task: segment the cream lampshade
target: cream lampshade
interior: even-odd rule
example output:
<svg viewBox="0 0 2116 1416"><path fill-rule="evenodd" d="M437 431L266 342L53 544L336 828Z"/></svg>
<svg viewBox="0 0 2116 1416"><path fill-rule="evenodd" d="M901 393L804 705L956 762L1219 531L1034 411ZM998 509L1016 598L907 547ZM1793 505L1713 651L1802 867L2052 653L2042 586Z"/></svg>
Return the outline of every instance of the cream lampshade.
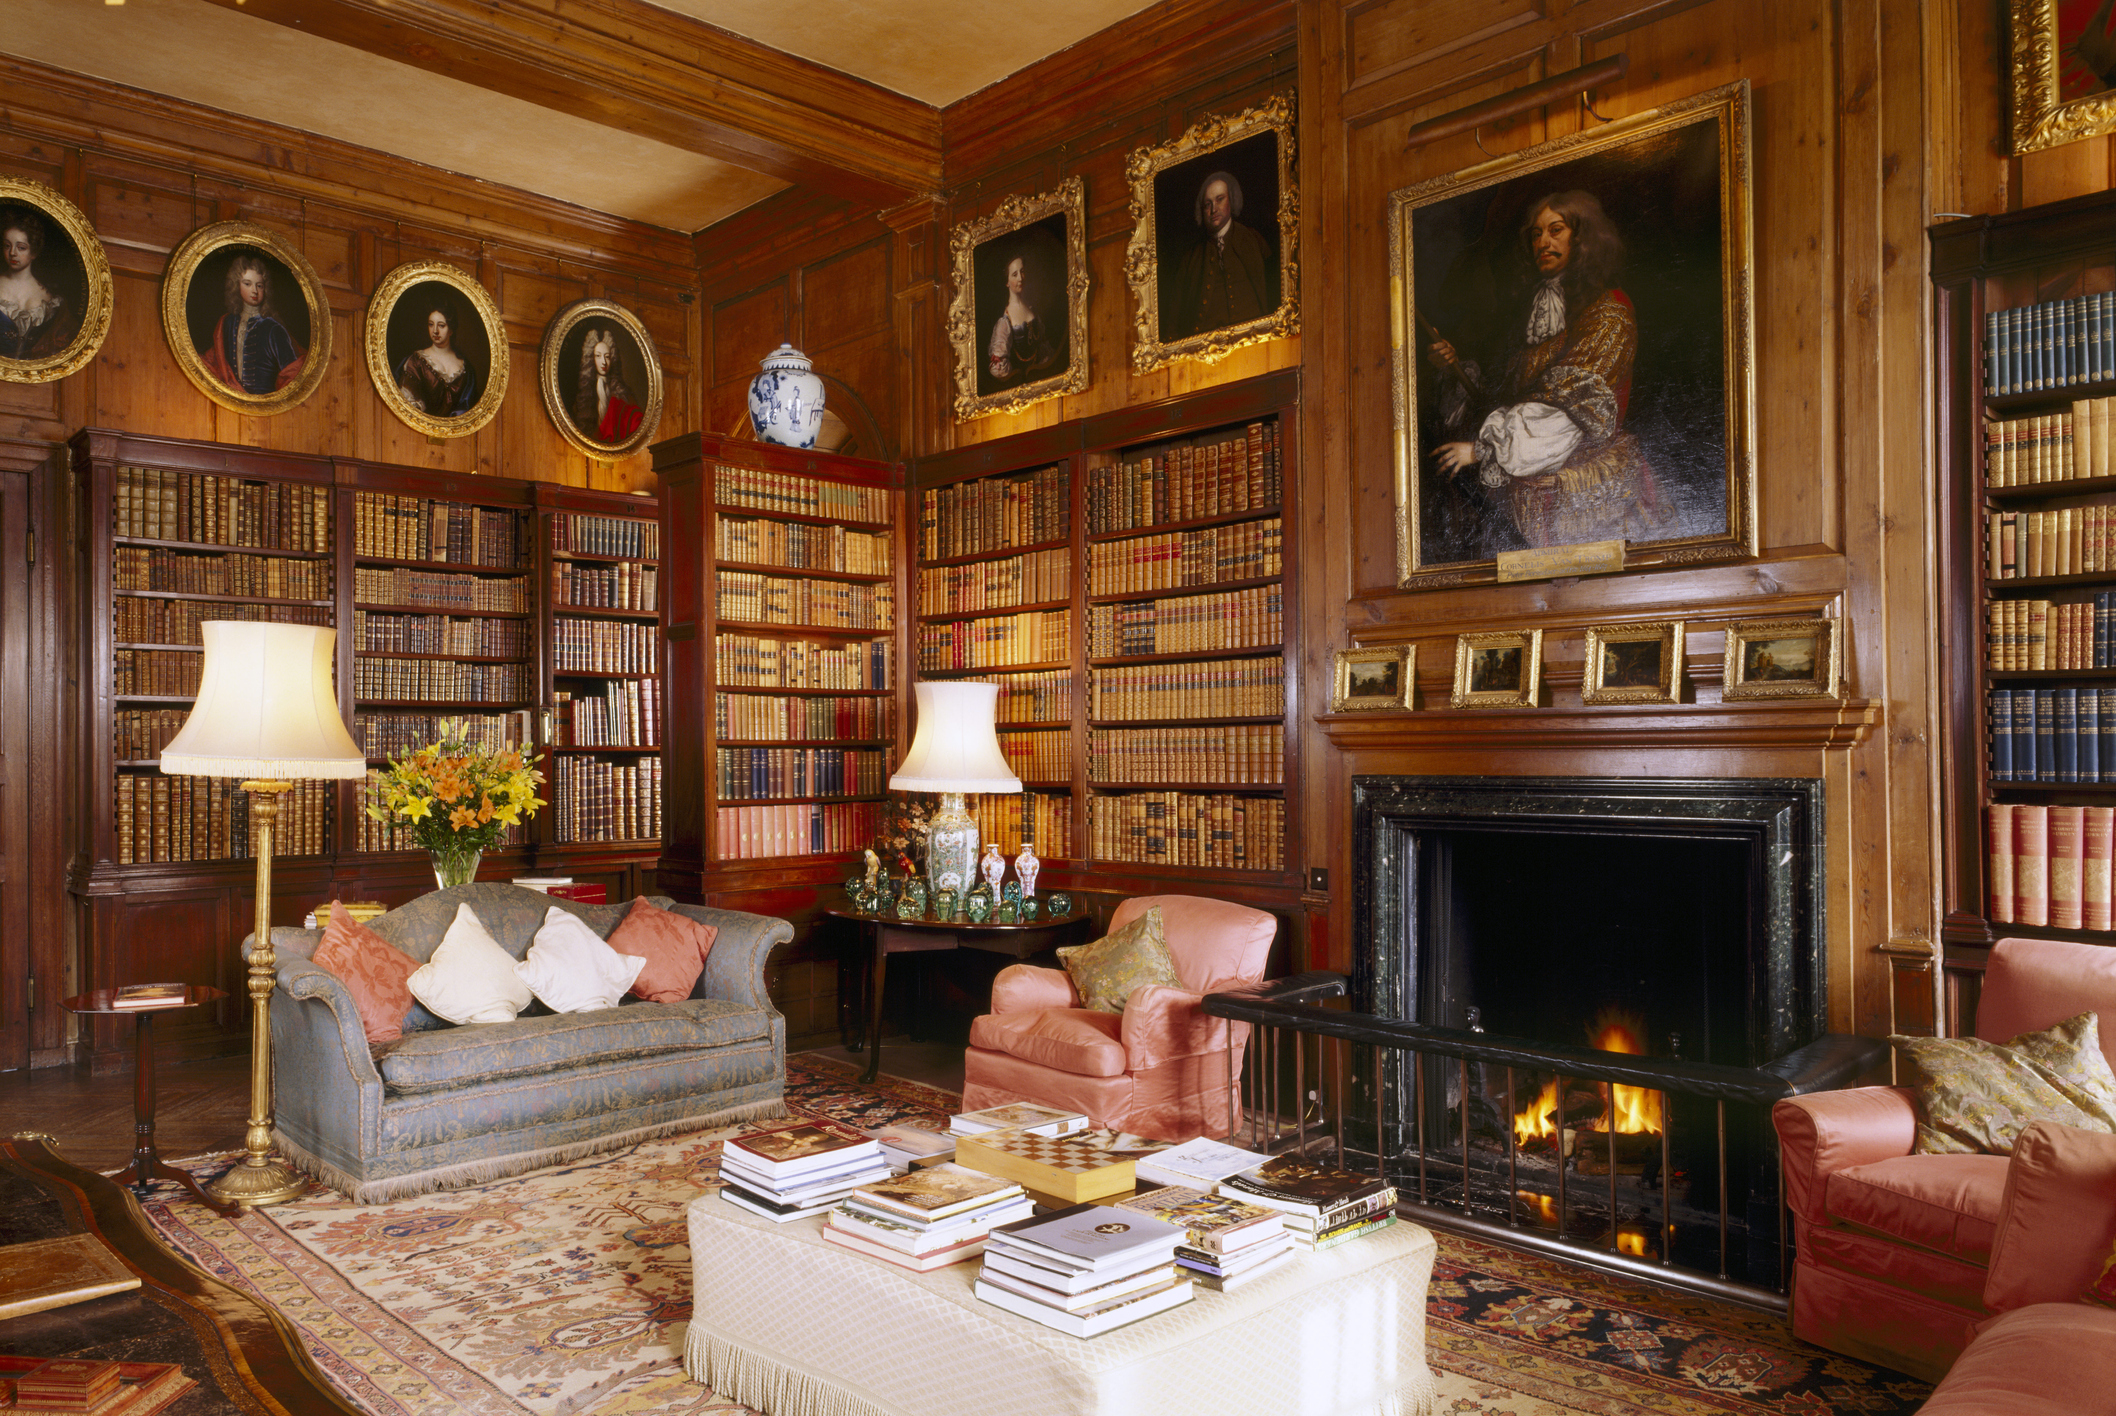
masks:
<svg viewBox="0 0 2116 1416"><path fill-rule="evenodd" d="M941 793L941 810L930 825L927 843L927 875L930 889L965 892L974 878L979 848L979 832L964 803L964 793L1019 792L1023 785L1007 764L996 739L997 684L941 681L917 683L914 687L918 718L914 740L902 764L889 780L891 790Z"/></svg>
<svg viewBox="0 0 2116 1416"><path fill-rule="evenodd" d="M204 652L200 688L188 719L160 756L164 773L240 778L250 800L256 870L254 944L249 958L248 991L252 1004L251 1106L244 1160L207 1188L220 1200L243 1207L281 1202L299 1193L303 1182L271 1155L273 1110L268 1002L276 980L276 957L271 943L270 892L274 829L282 797L294 779L358 778L367 773L365 755L345 728L332 679L335 630L328 627L214 620L200 625Z"/></svg>

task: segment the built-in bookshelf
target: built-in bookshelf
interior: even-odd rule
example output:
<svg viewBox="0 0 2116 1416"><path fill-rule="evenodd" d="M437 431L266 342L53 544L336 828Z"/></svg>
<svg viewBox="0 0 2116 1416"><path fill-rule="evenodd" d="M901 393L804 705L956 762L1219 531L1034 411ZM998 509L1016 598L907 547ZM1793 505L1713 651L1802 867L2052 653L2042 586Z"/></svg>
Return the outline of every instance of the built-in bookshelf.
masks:
<svg viewBox="0 0 2116 1416"><path fill-rule="evenodd" d="M662 637L660 596L661 528L658 519L560 509L543 517L548 561L548 633L551 693L549 731L553 839L566 846L660 840L663 721Z"/></svg>
<svg viewBox="0 0 2116 1416"><path fill-rule="evenodd" d="M2116 332L2116 198L2104 195L1996 216L1945 223L1932 229L1934 278L1939 306L1938 421L1945 542L1943 664L1947 682L1947 911L1942 928L1952 970L1973 972L1993 937L2015 933L2111 942L2111 858L2116 849L2116 662L2110 613L2116 598Z"/></svg>

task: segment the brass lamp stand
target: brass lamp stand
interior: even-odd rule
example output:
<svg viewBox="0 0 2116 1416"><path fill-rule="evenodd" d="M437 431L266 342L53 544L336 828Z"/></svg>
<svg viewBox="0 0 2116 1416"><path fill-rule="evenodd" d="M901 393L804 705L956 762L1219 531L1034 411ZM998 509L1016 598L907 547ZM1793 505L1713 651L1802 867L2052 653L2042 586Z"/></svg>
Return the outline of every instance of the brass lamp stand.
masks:
<svg viewBox="0 0 2116 1416"><path fill-rule="evenodd" d="M284 796L293 784L282 780L244 780L240 788L249 794L253 849L256 855L254 941L248 960L248 990L252 1011L251 1048L251 1103L245 1138L246 1158L204 1188L221 1201L246 1207L281 1203L300 1194L307 1183L271 1155L273 1135L273 1081L269 1003L276 981L276 957L271 940L270 895L275 829Z"/></svg>

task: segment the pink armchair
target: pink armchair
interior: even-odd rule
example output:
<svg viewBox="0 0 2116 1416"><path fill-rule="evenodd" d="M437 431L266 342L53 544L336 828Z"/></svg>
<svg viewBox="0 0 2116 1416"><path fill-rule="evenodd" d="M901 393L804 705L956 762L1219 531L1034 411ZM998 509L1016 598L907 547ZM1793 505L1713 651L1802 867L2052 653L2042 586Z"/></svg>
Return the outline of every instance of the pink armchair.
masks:
<svg viewBox="0 0 2116 1416"><path fill-rule="evenodd" d="M1917 1114L1911 1090L1875 1087L1812 1094L1780 1101L1773 1110L1797 1247L1792 1299L1792 1330L1808 1342L1937 1381L1989 1315L1984 1292L2011 1165L2004 1155L1912 1155ZM1992 949L1978 1010L1976 1036L1999 1043L2092 1009L2099 1014L2102 1050L2116 1064L2116 948L2016 938L2001 940Z"/></svg>
<svg viewBox="0 0 2116 1416"><path fill-rule="evenodd" d="M1000 971L992 991L992 1012L973 1021L966 1058L964 1104L969 1111L1020 1100L1065 1107L1087 1114L1094 1123L1159 1139L1180 1140L1229 1134L1229 1066L1238 1082L1249 1025L1206 1016L1198 1006L1203 994L1258 982L1263 976L1277 924L1271 914L1198 896L1128 898L1115 910L1110 927L1115 931L1157 905L1161 910L1165 938L1183 987L1152 986L1134 993L1122 1015L1084 1010L1069 977L1061 971L1016 964Z"/></svg>

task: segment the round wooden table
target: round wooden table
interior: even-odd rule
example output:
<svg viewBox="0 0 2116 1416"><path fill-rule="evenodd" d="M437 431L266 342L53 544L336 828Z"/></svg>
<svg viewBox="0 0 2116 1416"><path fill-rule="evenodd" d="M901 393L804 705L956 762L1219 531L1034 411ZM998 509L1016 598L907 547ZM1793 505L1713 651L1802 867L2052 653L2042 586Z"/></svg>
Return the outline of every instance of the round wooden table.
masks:
<svg viewBox="0 0 2116 1416"><path fill-rule="evenodd" d="M964 917L942 920L928 918L905 920L892 916L859 913L843 898L824 907L825 915L866 926L870 955L867 973L865 1008L852 1013L865 1023L860 1042L846 1041L849 1050L868 1049L867 1065L860 1080L873 1083L880 1069L882 1004L887 958L891 954L972 948L1023 960L1063 940L1049 937L1055 933L1070 933L1090 918L1084 909L1061 917L1003 924L994 922L974 923ZM847 1014L841 998L841 1025Z"/></svg>
<svg viewBox="0 0 2116 1416"><path fill-rule="evenodd" d="M156 1095L152 1024L155 1014L216 1002L229 996L217 987L188 984L183 997L145 1007L117 1008L118 989L103 989L64 999L62 1007L78 1015L129 1016L135 1017L135 1149L129 1166L110 1178L116 1183L130 1184L141 1200L147 1198L151 1184L158 1179L172 1181L189 1189L200 1202L226 1214L235 1210L207 1194L189 1173L160 1161L154 1142Z"/></svg>

